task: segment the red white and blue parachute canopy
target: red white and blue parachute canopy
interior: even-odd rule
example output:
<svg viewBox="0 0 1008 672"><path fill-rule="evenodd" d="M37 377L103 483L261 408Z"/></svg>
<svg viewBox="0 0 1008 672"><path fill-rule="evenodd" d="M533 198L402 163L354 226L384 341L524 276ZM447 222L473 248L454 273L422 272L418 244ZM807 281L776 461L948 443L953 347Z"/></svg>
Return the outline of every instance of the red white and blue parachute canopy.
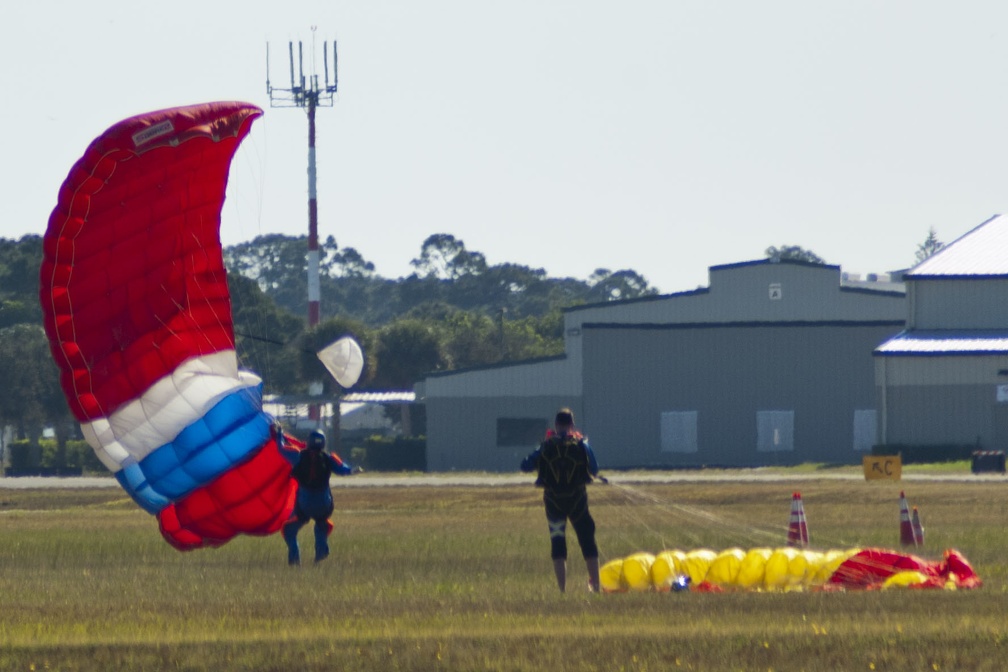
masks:
<svg viewBox="0 0 1008 672"><path fill-rule="evenodd" d="M69 405L96 454L140 506L157 515L167 541L182 549L219 545L239 533L268 534L278 530L292 509L295 486L269 432L270 418L262 411L260 378L238 369L229 295L219 235L220 219L232 156L262 110L247 103L219 102L152 112L121 121L94 140L63 183L46 231L40 277L40 298L51 351L61 371L61 385Z"/></svg>

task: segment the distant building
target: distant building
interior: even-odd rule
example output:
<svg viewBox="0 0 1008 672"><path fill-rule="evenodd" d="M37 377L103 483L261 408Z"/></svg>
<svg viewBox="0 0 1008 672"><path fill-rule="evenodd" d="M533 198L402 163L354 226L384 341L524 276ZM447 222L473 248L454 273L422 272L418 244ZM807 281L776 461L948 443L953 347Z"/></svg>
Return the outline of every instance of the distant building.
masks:
<svg viewBox="0 0 1008 672"><path fill-rule="evenodd" d="M1008 449L1008 217L994 216L906 273L908 318L905 330L875 349L875 368L881 443L910 445L971 444L983 449Z"/></svg>
<svg viewBox="0 0 1008 672"><path fill-rule="evenodd" d="M795 261L756 261L710 267L710 287L669 295L575 307L565 310L565 354L558 357L431 375L417 385L418 399L426 403L428 468L434 471L469 470L511 471L540 440L558 406L570 406L605 467L667 467L705 465L748 466L816 461L853 463L876 442L876 415L872 349L905 327L905 296L901 285L889 281L844 283L838 266Z"/></svg>
<svg viewBox="0 0 1008 672"><path fill-rule="evenodd" d="M415 403L415 393L411 391L392 390L378 391L345 391L339 398L340 419L339 424L341 442L358 442L371 436L412 436L425 433L422 410ZM264 410L282 421L289 431L304 435L313 430L319 429L329 432L335 425L332 415L335 407L334 401L308 395L269 396L264 402ZM310 405L319 406L320 418L312 419L309 414Z"/></svg>

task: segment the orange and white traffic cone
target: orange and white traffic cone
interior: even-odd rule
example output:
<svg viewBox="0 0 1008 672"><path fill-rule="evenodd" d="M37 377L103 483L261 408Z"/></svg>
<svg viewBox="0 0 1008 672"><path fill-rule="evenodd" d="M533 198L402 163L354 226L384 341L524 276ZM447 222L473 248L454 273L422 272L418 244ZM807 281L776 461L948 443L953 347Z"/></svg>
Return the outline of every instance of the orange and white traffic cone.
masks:
<svg viewBox="0 0 1008 672"><path fill-rule="evenodd" d="M787 545L794 547L802 547L807 546L809 541L807 525L803 504L800 493L794 492L792 499L792 504L789 523L787 539Z"/></svg>
<svg viewBox="0 0 1008 672"><path fill-rule="evenodd" d="M905 491L900 491L900 543L904 546L916 546L917 542L914 531L908 504L905 495Z"/></svg>
<svg viewBox="0 0 1008 672"><path fill-rule="evenodd" d="M920 547L924 547L924 530L919 515L918 509L915 505L912 509L911 525L916 546Z"/></svg>

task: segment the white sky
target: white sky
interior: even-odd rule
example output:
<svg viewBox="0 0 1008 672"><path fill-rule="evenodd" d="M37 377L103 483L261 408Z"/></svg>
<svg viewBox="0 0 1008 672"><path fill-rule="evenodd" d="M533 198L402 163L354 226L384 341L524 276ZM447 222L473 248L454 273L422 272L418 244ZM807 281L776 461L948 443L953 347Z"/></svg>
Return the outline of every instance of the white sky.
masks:
<svg viewBox="0 0 1008 672"><path fill-rule="evenodd" d="M265 43L271 42L273 84L288 86L287 41L322 39L339 40L340 88L335 108L318 110L319 233L358 249L386 277L406 276L427 235L449 232L493 263L511 262L546 269L550 275L586 278L597 268L633 268L665 293L707 285L707 266L762 258L767 246L799 245L852 272L882 272L910 265L930 226L948 243L997 212L1008 202L1008 2L849 0L838 2L619 0L403 0L235 1L36 0L5 4L0 30L3 95L0 117L0 237L43 232L61 182L92 139L120 119L153 109L213 100L242 99L266 109L234 161L221 234L226 245L274 231L294 235L307 232L307 122L302 110L270 108L265 89Z"/></svg>

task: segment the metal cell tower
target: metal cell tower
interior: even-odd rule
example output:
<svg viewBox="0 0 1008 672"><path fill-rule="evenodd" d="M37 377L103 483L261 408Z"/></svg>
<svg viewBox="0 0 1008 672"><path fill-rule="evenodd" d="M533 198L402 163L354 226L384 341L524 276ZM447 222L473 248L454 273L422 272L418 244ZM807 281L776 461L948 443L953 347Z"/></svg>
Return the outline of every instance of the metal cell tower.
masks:
<svg viewBox="0 0 1008 672"><path fill-rule="evenodd" d="M293 107L306 109L309 127L308 140L308 202L309 224L308 257L308 326L314 328L320 321L320 284L319 277L320 257L318 241L315 137L316 133L315 112L317 107L333 107L337 87L337 54L336 41L332 41L332 79L331 84L328 59L329 51L328 41L323 44L324 81L320 84L319 76L314 70L315 41L314 37L315 27L312 27L313 38L311 48L311 73L306 77L303 63L304 51L302 42L298 41L297 58L297 78L295 78L295 58L293 42L289 42L290 88L278 88L271 85L269 70L269 43L266 50L267 68L267 79L266 86L272 108Z"/></svg>

